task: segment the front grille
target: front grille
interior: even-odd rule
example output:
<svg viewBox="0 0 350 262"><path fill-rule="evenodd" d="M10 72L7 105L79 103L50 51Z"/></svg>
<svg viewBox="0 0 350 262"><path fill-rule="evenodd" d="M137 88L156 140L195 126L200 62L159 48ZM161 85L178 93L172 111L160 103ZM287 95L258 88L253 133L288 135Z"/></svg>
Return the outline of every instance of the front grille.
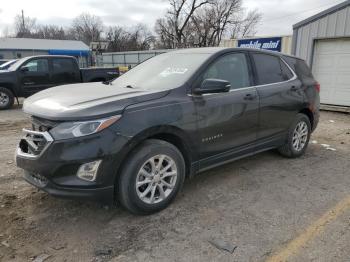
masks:
<svg viewBox="0 0 350 262"><path fill-rule="evenodd" d="M48 131L55 127L59 122L55 122L50 120L47 120L33 116L31 119L32 121L32 130L24 129L23 132L24 133L23 137L20 141L19 145L17 149L17 155L27 158L35 159L41 156L42 153L46 150L53 140L51 136Z"/></svg>
<svg viewBox="0 0 350 262"><path fill-rule="evenodd" d="M35 134L27 132L25 132L25 136L21 140L19 146L21 148L22 152L36 156L40 154L45 147L48 141L45 138L42 134Z"/></svg>

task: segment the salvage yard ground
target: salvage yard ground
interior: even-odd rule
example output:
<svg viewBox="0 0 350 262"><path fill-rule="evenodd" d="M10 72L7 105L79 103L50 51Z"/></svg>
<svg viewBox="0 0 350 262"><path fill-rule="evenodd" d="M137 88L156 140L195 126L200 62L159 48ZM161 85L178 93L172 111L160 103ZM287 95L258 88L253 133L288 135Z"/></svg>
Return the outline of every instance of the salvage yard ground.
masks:
<svg viewBox="0 0 350 262"><path fill-rule="evenodd" d="M18 108L0 112L0 261L62 261L287 261L350 261L350 114L322 112L319 127L312 137L313 143L309 147L305 156L298 159L286 159L271 151L234 162L201 174L186 183L184 188L171 206L158 214L144 217L134 216L117 207L104 207L96 203L87 203L57 199L37 190L22 180L22 173L15 165L13 158L15 146L21 134L20 130L29 124L28 118ZM217 248L209 242L223 242L235 250L231 253Z"/></svg>

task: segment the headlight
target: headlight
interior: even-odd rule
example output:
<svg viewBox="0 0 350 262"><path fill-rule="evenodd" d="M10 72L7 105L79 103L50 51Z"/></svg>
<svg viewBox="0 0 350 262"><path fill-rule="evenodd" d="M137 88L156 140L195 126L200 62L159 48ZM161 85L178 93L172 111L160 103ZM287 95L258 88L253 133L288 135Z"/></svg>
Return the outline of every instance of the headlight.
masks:
<svg viewBox="0 0 350 262"><path fill-rule="evenodd" d="M87 121L79 122L65 122L58 125L50 130L51 135L57 140L67 139L77 137L85 136L99 132L108 127L120 119L122 115L119 115L103 119Z"/></svg>

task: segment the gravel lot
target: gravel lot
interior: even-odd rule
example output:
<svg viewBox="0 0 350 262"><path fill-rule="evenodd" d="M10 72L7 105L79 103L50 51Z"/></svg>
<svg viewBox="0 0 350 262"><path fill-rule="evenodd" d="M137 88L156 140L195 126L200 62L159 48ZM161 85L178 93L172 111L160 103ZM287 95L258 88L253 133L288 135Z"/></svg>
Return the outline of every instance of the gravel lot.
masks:
<svg viewBox="0 0 350 262"><path fill-rule="evenodd" d="M234 162L201 174L186 182L185 187L171 206L158 214L144 217L133 216L118 207L104 207L96 203L87 203L57 199L37 190L22 180L22 172L14 164L13 157L16 144L20 136L20 130L29 123L27 117L18 108L0 112L0 261L189 261L276 261L280 260L297 261L349 261L350 253L350 115L338 113L322 112L319 127L312 137L314 143L310 145L305 156L292 160L283 158L274 152L267 152ZM232 253L217 248L209 242L224 242L231 248L236 247ZM320 144L328 144L334 151L326 147ZM280 255L279 259L275 260L274 255Z"/></svg>

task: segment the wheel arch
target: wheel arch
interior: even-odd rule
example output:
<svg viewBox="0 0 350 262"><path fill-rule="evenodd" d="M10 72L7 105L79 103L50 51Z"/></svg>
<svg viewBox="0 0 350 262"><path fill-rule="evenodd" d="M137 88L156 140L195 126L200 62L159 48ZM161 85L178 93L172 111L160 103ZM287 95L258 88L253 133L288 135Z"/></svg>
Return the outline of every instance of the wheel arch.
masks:
<svg viewBox="0 0 350 262"><path fill-rule="evenodd" d="M14 85L10 83L6 83L7 82L3 83L0 83L0 87L6 88L7 89L11 91L16 98L17 96L16 91Z"/></svg>
<svg viewBox="0 0 350 262"><path fill-rule="evenodd" d="M193 161L195 157L195 152L190 148L193 148L191 141L183 130L173 126L157 126L145 130L133 137L124 147L121 152L121 156L118 161L117 169L115 175L115 183L118 183L119 174L123 168L123 164L125 161L141 143L149 139L157 139L165 141L173 145L180 151L183 156L185 161L186 171L186 177L191 177L194 173L192 166Z"/></svg>
<svg viewBox="0 0 350 262"><path fill-rule="evenodd" d="M312 112L309 108L305 108L301 110L300 109L299 113L306 115L309 119L311 126L312 131L314 128L314 116Z"/></svg>
<svg viewBox="0 0 350 262"><path fill-rule="evenodd" d="M146 139L156 139L165 141L175 146L181 153L185 161L186 174L185 175L186 177L190 177L192 176L192 172L191 167L193 157L191 152L190 145L185 141L181 135L172 133L170 132L161 132L163 133L158 133Z"/></svg>

